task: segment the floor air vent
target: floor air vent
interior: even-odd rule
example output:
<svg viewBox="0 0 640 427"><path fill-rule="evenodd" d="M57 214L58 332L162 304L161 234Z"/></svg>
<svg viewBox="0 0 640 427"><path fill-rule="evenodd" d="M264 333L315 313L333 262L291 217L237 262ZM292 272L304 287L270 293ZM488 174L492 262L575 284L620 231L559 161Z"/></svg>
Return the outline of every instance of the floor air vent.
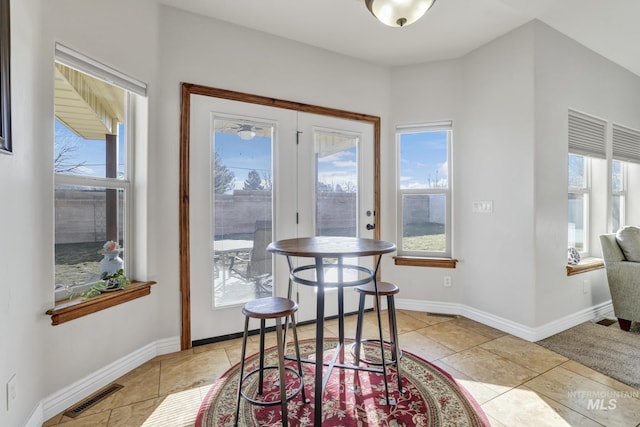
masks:
<svg viewBox="0 0 640 427"><path fill-rule="evenodd" d="M611 324L616 323L616 320L612 319L603 319L595 323L602 325L607 326L613 325Z"/></svg>
<svg viewBox="0 0 640 427"><path fill-rule="evenodd" d="M112 384L77 405L64 413L64 415L68 417L75 418L83 412L102 400L106 398L120 389L125 387L119 384Z"/></svg>

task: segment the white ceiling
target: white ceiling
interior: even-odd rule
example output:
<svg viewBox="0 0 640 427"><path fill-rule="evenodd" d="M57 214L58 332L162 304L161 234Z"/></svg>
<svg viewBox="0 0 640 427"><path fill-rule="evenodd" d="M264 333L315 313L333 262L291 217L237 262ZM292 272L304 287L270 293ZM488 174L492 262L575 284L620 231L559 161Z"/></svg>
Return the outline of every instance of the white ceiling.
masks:
<svg viewBox="0 0 640 427"><path fill-rule="evenodd" d="M161 3L332 51L373 63L391 66L407 65L460 57L493 39L534 19L538 19L640 76L640 23L640 0L438 0L422 19L404 28L390 28L377 21L367 10L363 0L157 0Z"/></svg>

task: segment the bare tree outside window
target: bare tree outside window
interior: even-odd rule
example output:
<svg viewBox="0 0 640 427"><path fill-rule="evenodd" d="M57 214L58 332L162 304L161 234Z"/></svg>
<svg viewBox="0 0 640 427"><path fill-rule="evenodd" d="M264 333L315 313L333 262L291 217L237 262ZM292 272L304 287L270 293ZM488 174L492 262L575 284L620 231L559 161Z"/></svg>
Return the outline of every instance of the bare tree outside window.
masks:
<svg viewBox="0 0 640 427"><path fill-rule="evenodd" d="M234 173L223 163L218 153L215 153L214 164L214 193L221 194L230 191L232 191L234 187L235 177Z"/></svg>
<svg viewBox="0 0 640 427"><path fill-rule="evenodd" d="M85 164L85 161L77 162L77 156L78 146L71 142L64 142L58 148L57 143L54 149L55 154L54 163L54 169L55 173L60 173L73 174L79 171Z"/></svg>

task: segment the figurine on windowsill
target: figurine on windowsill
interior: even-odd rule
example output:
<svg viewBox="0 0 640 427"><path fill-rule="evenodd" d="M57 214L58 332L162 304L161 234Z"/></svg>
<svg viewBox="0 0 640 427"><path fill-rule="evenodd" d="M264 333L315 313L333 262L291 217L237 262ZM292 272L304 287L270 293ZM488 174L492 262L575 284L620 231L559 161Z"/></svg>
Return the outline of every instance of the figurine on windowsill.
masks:
<svg viewBox="0 0 640 427"><path fill-rule="evenodd" d="M117 241L107 241L103 246L102 250L97 252L103 255L103 259L99 262L100 272L99 270L100 281L93 285L80 295L87 298L94 297L104 292L110 292L122 289L130 282L124 274L123 267L124 263L121 257L119 256L122 251Z"/></svg>
<svg viewBox="0 0 640 427"><path fill-rule="evenodd" d="M107 274L114 274L123 268L123 260L119 256L122 250L119 246L118 242L114 241L108 241L103 245L103 249L97 252L103 255L103 258L100 262L100 269L99 273L102 275Z"/></svg>

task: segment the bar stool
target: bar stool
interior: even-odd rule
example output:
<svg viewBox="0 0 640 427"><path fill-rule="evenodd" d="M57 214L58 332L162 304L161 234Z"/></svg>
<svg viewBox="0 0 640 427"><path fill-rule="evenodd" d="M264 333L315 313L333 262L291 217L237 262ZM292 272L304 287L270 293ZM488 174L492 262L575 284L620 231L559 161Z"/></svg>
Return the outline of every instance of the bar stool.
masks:
<svg viewBox="0 0 640 427"><path fill-rule="evenodd" d="M394 284L387 282L377 282L378 296L387 296L387 306L390 337L390 341L382 341L391 347L391 359L385 361L385 365L395 365L397 373L398 383L398 390L403 394L405 391L402 386L402 380L399 360L402 356L402 351L398 344L398 336L395 307L394 295L399 292L399 288ZM361 361L370 365L382 365L380 361L368 359L360 356L361 350L363 343L374 342L379 346L379 339L362 339L362 335L365 301L366 296L374 296L374 310L379 310L377 298L375 298L376 290L373 281L366 284L354 287L355 291L360 294L359 303L358 316L355 341L352 347L352 353L355 359L355 364L358 365Z"/></svg>
<svg viewBox="0 0 640 427"><path fill-rule="evenodd" d="M242 309L245 319L237 399L235 421L234 426L238 425L240 405L240 398L242 397L252 404L262 406L281 405L282 419L282 426L287 427L288 423L287 412L287 403L301 391L303 402L308 403L305 394L297 332L296 330L295 313L298 309L296 302L287 298L275 297L267 297L253 300L246 303ZM254 399L244 393L242 387L245 381L254 374L259 374L258 395L263 395L264 371L268 369L278 369L279 376L280 400L267 402ZM244 375L244 370L249 322L249 318L260 319L260 344L259 367ZM276 319L276 330L278 361L277 365L264 366L265 328L265 319ZM298 371L285 366L284 358L285 346L283 329L281 319L285 317L285 324L288 320L291 317ZM290 371L299 379L300 385L291 395L287 397L285 371Z"/></svg>

